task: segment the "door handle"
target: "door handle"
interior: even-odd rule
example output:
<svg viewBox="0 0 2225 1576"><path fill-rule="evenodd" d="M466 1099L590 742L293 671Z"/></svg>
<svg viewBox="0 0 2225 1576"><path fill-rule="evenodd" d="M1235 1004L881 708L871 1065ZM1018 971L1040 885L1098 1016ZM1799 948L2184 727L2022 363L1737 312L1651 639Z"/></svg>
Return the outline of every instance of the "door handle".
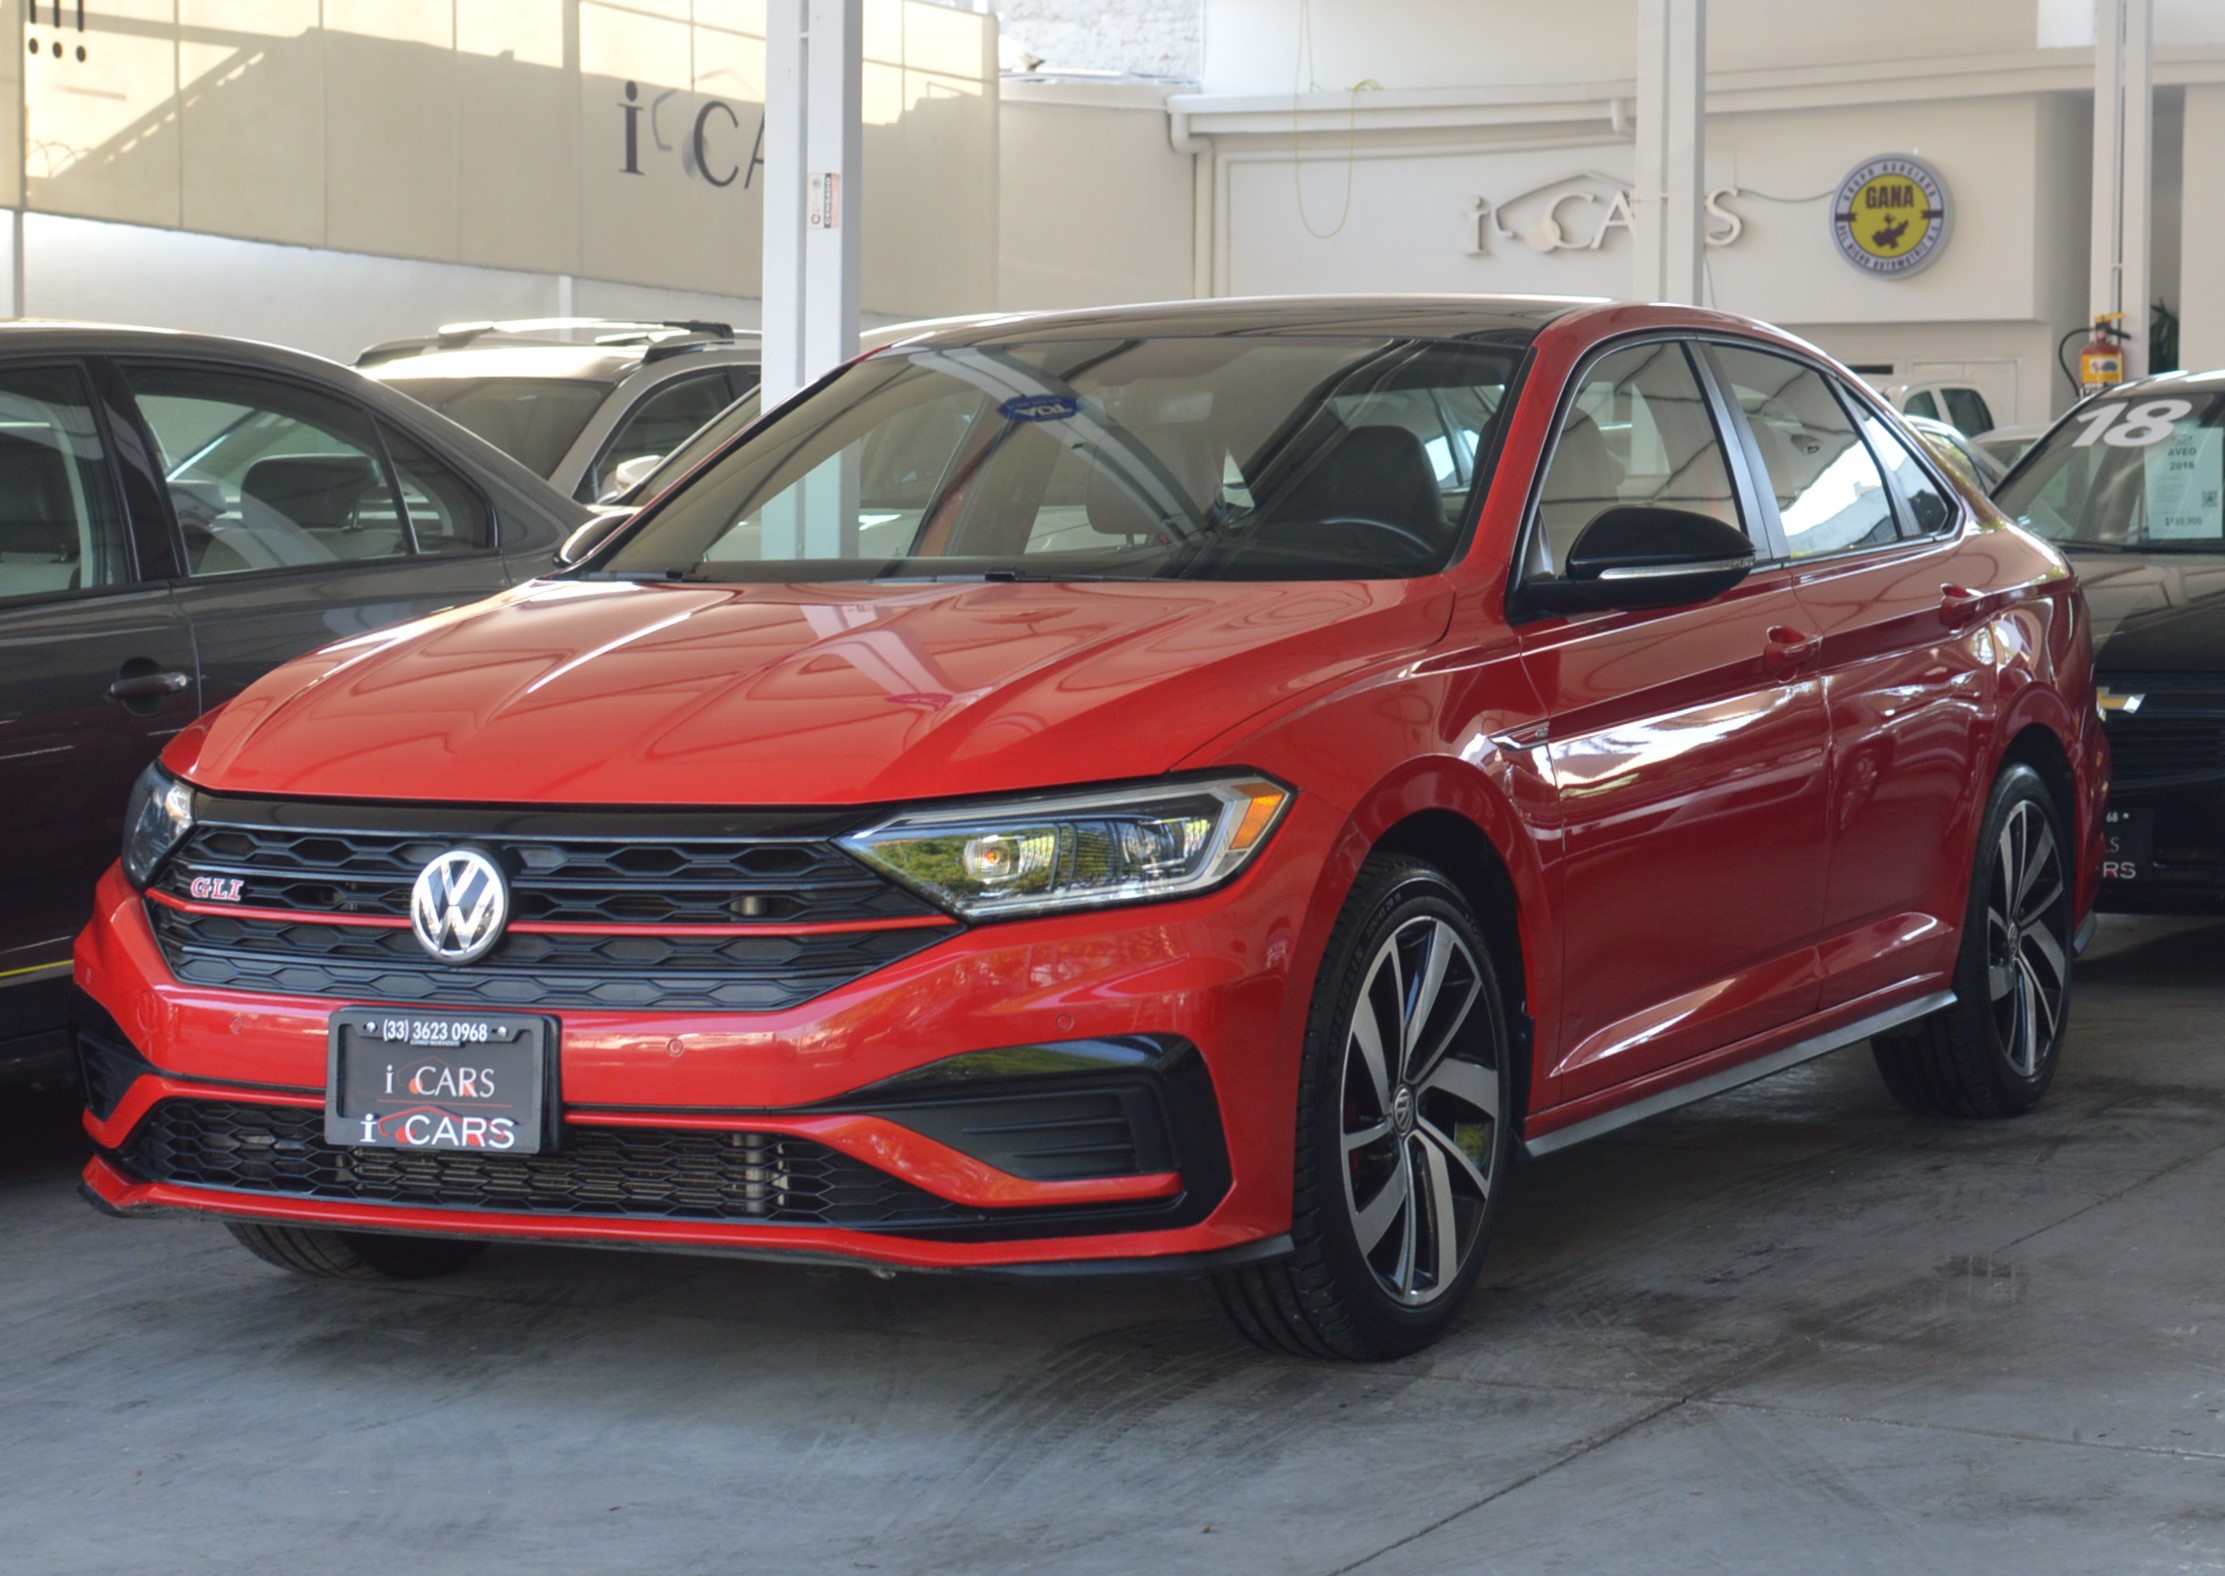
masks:
<svg viewBox="0 0 2225 1576"><path fill-rule="evenodd" d="M1940 617L1943 623L1952 628L1959 628L1973 621L1983 610L1988 600L1987 594L1950 583L1941 585Z"/></svg>
<svg viewBox="0 0 2225 1576"><path fill-rule="evenodd" d="M1803 663L1820 649L1822 642L1820 635L1780 625L1770 628L1766 633L1764 651L1765 663L1772 668L1791 668Z"/></svg>
<svg viewBox="0 0 2225 1576"><path fill-rule="evenodd" d="M190 676L181 672L164 670L134 673L118 678L107 689L108 698L129 704L135 702L156 701L186 689L191 682Z"/></svg>

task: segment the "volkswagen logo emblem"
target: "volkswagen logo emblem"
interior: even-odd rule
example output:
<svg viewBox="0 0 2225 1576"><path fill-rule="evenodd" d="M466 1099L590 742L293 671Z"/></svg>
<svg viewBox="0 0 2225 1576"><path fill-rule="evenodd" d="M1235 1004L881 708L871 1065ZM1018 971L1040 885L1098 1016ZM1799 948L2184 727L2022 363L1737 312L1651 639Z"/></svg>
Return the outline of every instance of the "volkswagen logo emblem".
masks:
<svg viewBox="0 0 2225 1576"><path fill-rule="evenodd" d="M509 897L506 880L494 860L474 849L454 849L437 856L422 869L414 884L410 905L412 931L420 945L435 959L451 964L469 964L486 954L499 940L508 917Z"/></svg>

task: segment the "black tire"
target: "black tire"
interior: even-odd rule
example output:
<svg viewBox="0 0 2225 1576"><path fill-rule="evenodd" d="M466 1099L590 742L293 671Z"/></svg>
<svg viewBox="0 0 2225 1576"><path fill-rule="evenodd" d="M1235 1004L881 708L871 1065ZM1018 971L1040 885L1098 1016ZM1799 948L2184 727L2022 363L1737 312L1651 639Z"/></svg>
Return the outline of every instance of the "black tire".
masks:
<svg viewBox="0 0 2225 1576"><path fill-rule="evenodd" d="M297 1274L319 1278L364 1282L423 1279L443 1275L461 1268L482 1253L486 1243L461 1239L364 1233L230 1222L226 1225L236 1240L263 1261Z"/></svg>
<svg viewBox="0 0 2225 1576"><path fill-rule="evenodd" d="M1898 1103L1915 1114L1964 1118L1993 1118L2022 1114L2037 1105L2053 1078L2067 1029L2072 969L2072 892L2061 813L2033 768L2012 763L1998 776L1984 816L1954 978L1956 1002L1898 1031L1872 1039L1872 1051L1885 1084Z"/></svg>
<svg viewBox="0 0 2225 1576"><path fill-rule="evenodd" d="M1211 1296L1237 1332L1269 1352L1383 1361L1430 1345L1450 1325L1480 1270L1512 1155L1513 1083L1504 1012L1488 947L1462 894L1436 868L1413 858L1379 855L1367 861L1331 935L1309 1013L1298 1106L1291 1256L1215 1276ZM1386 1028L1413 1046L1383 1055Z"/></svg>

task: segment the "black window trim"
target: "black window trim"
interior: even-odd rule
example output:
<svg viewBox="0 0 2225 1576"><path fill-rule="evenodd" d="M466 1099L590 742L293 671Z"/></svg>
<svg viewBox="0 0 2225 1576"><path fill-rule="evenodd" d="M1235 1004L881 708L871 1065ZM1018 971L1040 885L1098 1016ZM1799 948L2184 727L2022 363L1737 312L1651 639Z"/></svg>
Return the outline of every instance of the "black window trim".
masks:
<svg viewBox="0 0 2225 1576"><path fill-rule="evenodd" d="M87 600L127 593L164 590L166 578L149 575L142 526L133 505L109 408L111 392L99 375L95 356L65 353L29 355L0 362L0 374L57 370L75 376L84 395L110 485L125 559L125 577L113 583L0 596L0 608L11 610Z"/></svg>
<svg viewBox="0 0 2225 1576"><path fill-rule="evenodd" d="M1564 379L1552 415L1549 441L1534 466L1510 562L1504 611L1509 623L1517 626L1563 616L1532 607L1522 593L1533 579L1558 578L1530 573L1530 552L1540 525L1543 484L1553 463L1568 417L1586 375L1609 355L1650 343L1665 342L1678 344L1707 404L1731 480L1742 531L1756 547L1756 569L1778 566L1772 547L1775 510L1762 513L1743 445L1751 441L1741 424L1732 430L1740 441L1729 441L1723 426L1726 415L1724 393L1714 382L1712 365L1700 352L1703 336L1685 327L1652 327L1604 339L1587 351ZM1573 617L1602 618L1616 615L1603 612ZM1756 524L1764 520L1771 522L1757 535ZM1506 420L1493 423L1503 432Z"/></svg>
<svg viewBox="0 0 2225 1576"><path fill-rule="evenodd" d="M124 397L161 482L159 447L129 379L133 368L186 368L274 383L305 391L352 409L371 430L376 459L384 468L388 489L412 547L406 554L376 558L254 568L223 575L202 577L191 574L182 529L166 484L156 487L177 572L165 582L176 587L293 578L350 567L377 568L502 556L502 519L483 489L410 424L332 385L294 372L191 351L172 354L135 352L101 358L116 377L119 395ZM387 422L400 428L418 445L442 460L486 510L491 544L465 553L425 554L419 546L414 522L401 495L399 477L382 429Z"/></svg>

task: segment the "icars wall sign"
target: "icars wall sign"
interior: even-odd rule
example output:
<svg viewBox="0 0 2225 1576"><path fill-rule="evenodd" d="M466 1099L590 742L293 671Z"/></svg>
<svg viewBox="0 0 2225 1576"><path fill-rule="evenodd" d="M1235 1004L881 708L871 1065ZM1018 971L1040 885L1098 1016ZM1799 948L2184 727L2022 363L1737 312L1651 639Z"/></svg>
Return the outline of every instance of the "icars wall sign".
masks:
<svg viewBox="0 0 2225 1576"><path fill-rule="evenodd" d="M1834 195L1831 218L1833 236L1842 257L1865 272L1882 277L1900 277L1917 272L1937 258L1948 237L1952 213L1946 189L1937 172L1921 161L1907 156L1889 155L1868 159L1849 172Z"/></svg>

